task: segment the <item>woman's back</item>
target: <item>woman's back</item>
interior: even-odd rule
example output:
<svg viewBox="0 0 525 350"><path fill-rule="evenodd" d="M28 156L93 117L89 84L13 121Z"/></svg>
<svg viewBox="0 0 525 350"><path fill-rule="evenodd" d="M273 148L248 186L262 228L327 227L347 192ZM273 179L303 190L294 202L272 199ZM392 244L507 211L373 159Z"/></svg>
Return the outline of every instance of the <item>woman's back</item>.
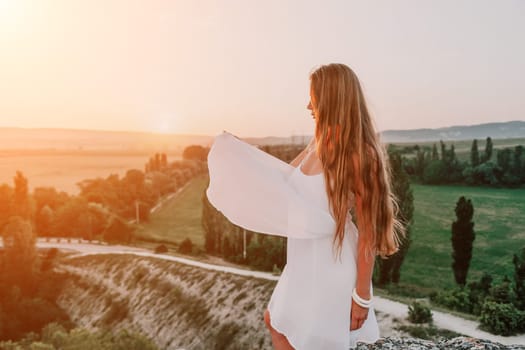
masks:
<svg viewBox="0 0 525 350"><path fill-rule="evenodd" d="M210 186L208 190L211 202L228 217L233 216L236 224L249 229L255 224L261 228L275 229L275 234L287 236L287 263L272 296L268 306L273 328L286 335L291 344L297 349L348 349L351 343L351 336L360 340L374 342L378 337L378 327L372 307L368 319L360 329L350 332L350 313L351 296L356 280L357 227L349 220L340 258L336 257L333 247L334 222L329 213L324 174L307 175L302 172L303 161L297 167L293 167L227 134L221 134L216 140L209 155ZM216 186L221 186L221 193L216 193ZM225 168L232 172L220 175ZM251 214L252 209L257 211L255 216ZM236 193L235 198L226 195ZM251 209L252 202L257 206Z"/></svg>

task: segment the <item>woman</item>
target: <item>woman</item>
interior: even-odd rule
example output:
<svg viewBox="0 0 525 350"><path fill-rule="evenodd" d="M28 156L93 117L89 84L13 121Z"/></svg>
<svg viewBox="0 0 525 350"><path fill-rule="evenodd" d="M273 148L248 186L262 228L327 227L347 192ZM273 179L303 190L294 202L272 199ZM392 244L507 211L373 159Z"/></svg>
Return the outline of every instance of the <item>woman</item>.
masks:
<svg viewBox="0 0 525 350"><path fill-rule="evenodd" d="M387 256L397 251L403 228L395 218L397 206L391 191L388 168L384 152L372 123L358 79L350 68L342 64L329 64L316 69L310 76L310 102L308 106L315 121L314 138L308 147L288 165L227 133L217 136L208 156L210 183L207 192L210 202L235 224L259 232L288 237L287 263L273 293L264 316L275 349L347 349L357 341L374 342L380 337L372 303L372 274L375 255Z"/></svg>

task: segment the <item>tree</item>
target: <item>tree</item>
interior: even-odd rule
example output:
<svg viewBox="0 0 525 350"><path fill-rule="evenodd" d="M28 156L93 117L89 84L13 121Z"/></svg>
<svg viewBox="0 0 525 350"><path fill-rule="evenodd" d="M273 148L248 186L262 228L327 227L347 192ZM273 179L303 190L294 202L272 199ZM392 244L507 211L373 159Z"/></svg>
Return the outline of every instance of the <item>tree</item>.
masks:
<svg viewBox="0 0 525 350"><path fill-rule="evenodd" d="M471 161L471 165L472 167L476 167L480 163L479 152L478 148L477 139L474 139L472 144L471 151L471 156L470 154Z"/></svg>
<svg viewBox="0 0 525 350"><path fill-rule="evenodd" d="M37 213L35 217L35 225L36 231L38 236L45 237L52 236L52 230L54 223L54 211L47 205L43 206Z"/></svg>
<svg viewBox="0 0 525 350"><path fill-rule="evenodd" d="M162 169L161 158L160 154L158 153L156 153L154 157L154 159L155 169L159 171L160 170Z"/></svg>
<svg viewBox="0 0 525 350"><path fill-rule="evenodd" d="M195 160L206 161L209 150L208 148L203 147L199 145L191 145L187 147L186 147L183 152L183 159L190 160Z"/></svg>
<svg viewBox="0 0 525 350"><path fill-rule="evenodd" d="M525 310L525 246L521 250L521 255L514 254L513 258L514 270L514 280L515 282L514 286L514 290L516 297L516 307L521 310Z"/></svg>
<svg viewBox="0 0 525 350"><path fill-rule="evenodd" d="M496 154L497 164L501 169L502 173L508 173L511 169L512 156L512 152L510 148L505 148L503 149L497 150Z"/></svg>
<svg viewBox="0 0 525 350"><path fill-rule="evenodd" d="M33 191L32 196L36 204L35 211L37 213L45 206L47 206L54 211L66 203L71 197L65 192L59 192L53 187L36 187Z"/></svg>
<svg viewBox="0 0 525 350"><path fill-rule="evenodd" d="M440 141L441 156L441 160L444 161L445 161L447 156L446 151L446 147L445 143L441 140Z"/></svg>
<svg viewBox="0 0 525 350"><path fill-rule="evenodd" d="M398 252L387 258L379 260L379 283L381 286L390 282L398 283L400 278L400 269L410 245L410 228L412 220L414 208L413 201L413 195L408 176L402 166L402 160L401 155L397 152L390 152L389 157L392 179L392 187L393 193L398 200L399 210L397 217L406 228L406 235L401 239L401 243Z"/></svg>
<svg viewBox="0 0 525 350"><path fill-rule="evenodd" d="M473 229L474 223L471 221L473 216L474 210L470 199L467 200L464 196L461 196L456 204L455 212L457 219L452 225L452 236L451 238L453 250L452 256L453 260L452 266L456 282L463 287L466 283L466 278L472 255L472 247L475 237L475 233Z"/></svg>
<svg viewBox="0 0 525 350"><path fill-rule="evenodd" d="M90 231L89 223L84 219L79 219L84 215L89 212L88 201L82 197L74 197L69 201L56 212L55 217L54 224L51 232L60 237L82 237Z"/></svg>
<svg viewBox="0 0 525 350"><path fill-rule="evenodd" d="M525 182L525 163L523 159L522 161L523 149L524 147L521 145L517 145L519 146L515 146L514 154L513 167L513 175L518 178L520 182Z"/></svg>
<svg viewBox="0 0 525 350"><path fill-rule="evenodd" d="M202 210L201 221L203 229L205 236L205 251L210 254L218 254L221 252L222 244L222 237L223 227L222 223L226 220L221 213L216 210L211 204L208 199L205 190L202 196Z"/></svg>
<svg viewBox="0 0 525 350"><path fill-rule="evenodd" d="M4 269L3 274L8 284L17 285L24 294L28 294L32 291L33 281L33 275L37 260L37 254L35 245L36 239L31 226L28 220L19 216L13 216L9 218L2 234L4 249L4 259L3 263Z"/></svg>
<svg viewBox="0 0 525 350"><path fill-rule="evenodd" d="M103 237L106 242L113 243L129 243L133 238L134 229L123 220L115 216L113 216L109 221L108 225L103 233Z"/></svg>
<svg viewBox="0 0 525 350"><path fill-rule="evenodd" d="M424 178L423 177L424 169L427 164L427 159L425 156L425 151L420 149L419 149L416 154L414 168L414 172L416 176L420 179Z"/></svg>
<svg viewBox="0 0 525 350"><path fill-rule="evenodd" d="M442 160L433 160L425 167L423 175L423 182L429 184L439 184L443 183L446 179L447 175L447 171L446 166Z"/></svg>
<svg viewBox="0 0 525 350"><path fill-rule="evenodd" d="M491 137L487 137L485 147L485 151L483 156L481 162L482 163L489 161L491 158L492 157L493 145Z"/></svg>
<svg viewBox="0 0 525 350"><path fill-rule="evenodd" d="M12 215L12 205L13 189L6 184L0 185L0 233L7 222L8 218Z"/></svg>
<svg viewBox="0 0 525 350"><path fill-rule="evenodd" d="M21 217L25 219L29 219L31 215L31 210L29 202L28 187L28 182L26 177L24 177L23 173L17 170L14 180L14 185L13 210L13 214Z"/></svg>
<svg viewBox="0 0 525 350"><path fill-rule="evenodd" d="M167 167L168 165L167 157L166 153L162 153L161 156L161 166L163 167Z"/></svg>
<svg viewBox="0 0 525 350"><path fill-rule="evenodd" d="M436 144L434 142L432 149L432 155L431 159L432 161L439 160L439 158Z"/></svg>

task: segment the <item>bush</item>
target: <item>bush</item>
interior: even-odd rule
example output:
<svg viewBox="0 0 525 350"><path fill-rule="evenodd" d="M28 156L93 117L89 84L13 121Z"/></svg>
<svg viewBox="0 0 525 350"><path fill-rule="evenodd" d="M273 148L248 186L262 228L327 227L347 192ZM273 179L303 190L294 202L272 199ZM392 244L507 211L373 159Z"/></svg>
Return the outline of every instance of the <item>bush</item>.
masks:
<svg viewBox="0 0 525 350"><path fill-rule="evenodd" d="M181 243L178 248L178 252L182 254L191 254L193 250L193 244L191 240L192 239L186 238Z"/></svg>
<svg viewBox="0 0 525 350"><path fill-rule="evenodd" d="M519 310L511 303L497 303L487 299L482 306L480 319L481 327L492 333L505 336L512 335L525 330L525 313Z"/></svg>
<svg viewBox="0 0 525 350"><path fill-rule="evenodd" d="M502 304L511 303L513 298L512 291L510 287L511 281L505 275L503 281L491 287L490 292L490 297L492 301Z"/></svg>
<svg viewBox="0 0 525 350"><path fill-rule="evenodd" d="M416 338L430 340L437 342L443 339L450 339L461 336L461 334L448 330L440 329L432 325L401 325L393 329L397 329L407 333Z"/></svg>
<svg viewBox="0 0 525 350"><path fill-rule="evenodd" d="M437 304L444 306L453 310L469 313L473 312L473 306L471 300L471 293L465 288L457 288L450 290L446 290L440 291L430 296L431 300Z"/></svg>
<svg viewBox="0 0 525 350"><path fill-rule="evenodd" d="M426 184L440 184L446 181L447 175L447 170L444 163L439 160L434 160L429 163L425 168L423 174L423 182Z"/></svg>
<svg viewBox="0 0 525 350"><path fill-rule="evenodd" d="M166 245L165 244L161 244L157 246L156 246L154 250L155 253L158 254L163 254L168 252L168 249Z"/></svg>
<svg viewBox="0 0 525 350"><path fill-rule="evenodd" d="M120 322L124 320L128 317L129 313L129 308L127 300L118 300L110 304L109 308L104 315L101 320L103 325L109 326Z"/></svg>
<svg viewBox="0 0 525 350"><path fill-rule="evenodd" d="M280 237L270 237L266 236L261 239L255 239L250 242L247 248L247 257L246 262L253 267L265 271L274 271L274 265L279 268L283 268L286 262L285 257L286 248L285 244Z"/></svg>
<svg viewBox="0 0 525 350"><path fill-rule="evenodd" d="M432 313L429 307L421 303L415 301L410 305L408 307L408 320L413 323L432 323Z"/></svg>
<svg viewBox="0 0 525 350"><path fill-rule="evenodd" d="M122 329L117 332L113 332L107 329L101 329L92 333L84 328L76 328L68 331L60 325L53 323L45 327L42 331L40 337L35 334L26 336L18 342L0 342L0 349L11 350L25 349L38 350L69 349L104 349L127 350L156 350L157 348L153 342L142 334Z"/></svg>

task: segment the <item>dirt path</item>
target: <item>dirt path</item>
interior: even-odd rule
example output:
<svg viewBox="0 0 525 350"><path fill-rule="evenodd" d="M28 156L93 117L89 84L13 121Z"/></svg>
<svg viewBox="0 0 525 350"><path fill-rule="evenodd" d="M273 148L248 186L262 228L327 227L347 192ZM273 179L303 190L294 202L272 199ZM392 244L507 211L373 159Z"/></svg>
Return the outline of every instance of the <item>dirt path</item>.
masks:
<svg viewBox="0 0 525 350"><path fill-rule="evenodd" d="M152 257L181 263L209 270L221 271L244 276L250 276L263 279L272 280L278 280L279 276L268 273L206 263L185 258L153 253L145 249L126 246L82 243L60 243L39 241L36 245L40 248L56 248L80 252L74 256L80 256L100 254L132 254L140 256ZM445 313L432 310L435 327L451 330L471 337L493 341L508 345L516 344L525 345L525 335L505 337L491 334L478 329L478 323ZM402 303L386 299L378 296L374 296L374 306L376 310L400 319L405 319L407 315L408 309L407 305Z"/></svg>

